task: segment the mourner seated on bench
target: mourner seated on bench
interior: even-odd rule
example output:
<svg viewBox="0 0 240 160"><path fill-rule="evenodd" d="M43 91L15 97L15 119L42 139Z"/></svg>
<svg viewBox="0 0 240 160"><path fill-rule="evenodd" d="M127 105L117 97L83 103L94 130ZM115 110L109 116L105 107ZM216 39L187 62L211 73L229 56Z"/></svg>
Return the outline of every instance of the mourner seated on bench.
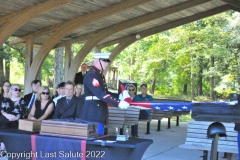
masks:
<svg viewBox="0 0 240 160"><path fill-rule="evenodd" d="M47 86L43 86L38 90L37 94L37 98L31 109L31 110L28 116L28 119L40 121L46 119L51 119L53 115L54 108L54 103L51 99L50 95L50 91L48 87Z"/></svg>
<svg viewBox="0 0 240 160"><path fill-rule="evenodd" d="M64 119L68 118L69 119L74 118L78 118L81 113L83 103L79 97L78 99L75 95L74 97L74 83L70 81L67 81L65 84L65 97L63 97L57 101L57 103L54 114L53 118L56 119Z"/></svg>
<svg viewBox="0 0 240 160"><path fill-rule="evenodd" d="M133 101L148 101L152 102L153 100L152 96L148 95L147 92L148 91L147 86L146 84L143 84L140 86L141 94L136 95L133 99ZM139 119L142 119L147 120L150 114L150 110L140 110ZM132 126L131 127L131 133L133 137L139 137L138 134L138 125L134 125Z"/></svg>

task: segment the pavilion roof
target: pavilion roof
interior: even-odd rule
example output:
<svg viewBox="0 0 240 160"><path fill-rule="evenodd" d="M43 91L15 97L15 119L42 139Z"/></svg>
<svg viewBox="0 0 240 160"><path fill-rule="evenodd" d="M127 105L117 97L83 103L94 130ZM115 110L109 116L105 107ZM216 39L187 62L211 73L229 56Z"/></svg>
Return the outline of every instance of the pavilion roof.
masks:
<svg viewBox="0 0 240 160"><path fill-rule="evenodd" d="M69 26L68 31L64 30L60 30L59 34L64 34L63 38L58 43L55 47L63 46L67 43L83 43L99 32L105 32L114 31L112 34L99 42L98 47L104 47L113 44L115 44L127 37L139 34L141 38L173 28L197 20L216 14L229 10L234 10L239 11L240 5L240 0L60 0L62 1L56 0L46 0L0 0L0 27L5 27L3 26L15 17L24 13L25 12L29 12L26 17L27 20L33 13L29 11L34 7L36 8L35 13L28 21L20 26L12 35L16 37L16 39L12 40L10 44L24 44L29 37L34 38L34 45L42 45L52 34L54 32L65 25ZM36 6L46 5L45 10L43 9L37 14L38 10ZM59 1L59 4L55 5L56 1Z"/></svg>

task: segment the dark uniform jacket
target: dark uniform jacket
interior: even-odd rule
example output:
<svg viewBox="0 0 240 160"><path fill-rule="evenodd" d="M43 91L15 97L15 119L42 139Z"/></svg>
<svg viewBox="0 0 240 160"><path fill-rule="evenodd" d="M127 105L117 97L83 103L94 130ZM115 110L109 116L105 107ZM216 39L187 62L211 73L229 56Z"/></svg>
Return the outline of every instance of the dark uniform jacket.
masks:
<svg viewBox="0 0 240 160"><path fill-rule="evenodd" d="M79 116L81 113L83 102L81 99L74 96L73 96L71 100L67 106L66 99L66 97L63 97L58 100L57 103L53 117L53 119L71 119L78 118L78 114Z"/></svg>
<svg viewBox="0 0 240 160"><path fill-rule="evenodd" d="M105 81L105 78L101 71L97 69L97 68L93 66L88 72L85 77L83 82L84 86L84 93L85 97L94 96L95 96L101 100L85 100L83 107L83 111L81 116L80 117L84 120L101 123L101 124L105 124L108 113L108 110L107 103L117 107L120 101L116 98L112 96L110 92L108 92L107 85Z"/></svg>
<svg viewBox="0 0 240 160"><path fill-rule="evenodd" d="M83 84L83 80L86 75L84 76L83 77L82 72L79 72L75 74L75 77L74 81L75 85L81 83L79 84Z"/></svg>

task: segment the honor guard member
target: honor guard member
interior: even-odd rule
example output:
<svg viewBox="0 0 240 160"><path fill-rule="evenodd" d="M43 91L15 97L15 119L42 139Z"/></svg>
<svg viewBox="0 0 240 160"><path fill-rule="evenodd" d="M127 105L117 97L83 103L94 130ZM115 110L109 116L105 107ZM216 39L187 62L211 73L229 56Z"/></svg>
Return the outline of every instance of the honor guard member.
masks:
<svg viewBox="0 0 240 160"><path fill-rule="evenodd" d="M113 94L108 91L107 86L103 72L106 68L107 67L109 62L110 62L109 57L110 53L94 53L94 59L93 66L87 73L85 77L83 82L84 86L85 102L83 106L83 109L82 114L80 117L84 120L90 121L93 122L97 122L103 125L106 123L106 118L108 111L107 103L117 107L117 106L122 109L125 109L129 107L129 103L120 100L112 96L112 95Z"/></svg>

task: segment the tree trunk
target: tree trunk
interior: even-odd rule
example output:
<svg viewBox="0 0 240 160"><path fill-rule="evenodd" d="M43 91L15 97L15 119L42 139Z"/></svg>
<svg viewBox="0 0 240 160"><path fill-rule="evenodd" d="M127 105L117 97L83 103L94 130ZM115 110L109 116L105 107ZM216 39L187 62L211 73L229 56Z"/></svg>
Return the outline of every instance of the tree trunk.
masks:
<svg viewBox="0 0 240 160"><path fill-rule="evenodd" d="M0 85L2 85L5 78L4 73L3 63L3 59L4 58L0 57Z"/></svg>
<svg viewBox="0 0 240 160"><path fill-rule="evenodd" d="M183 94L186 95L187 95L187 86L189 85L185 84L184 83L183 90Z"/></svg>
<svg viewBox="0 0 240 160"><path fill-rule="evenodd" d="M213 101L214 97L214 72L211 72L210 75L210 97ZM212 55L210 58L210 67L213 68L214 66L214 58Z"/></svg>
<svg viewBox="0 0 240 160"><path fill-rule="evenodd" d="M156 83L156 78L154 78L152 84L151 88L151 92L149 93L154 94Z"/></svg>
<svg viewBox="0 0 240 160"><path fill-rule="evenodd" d="M6 80L10 80L10 61L9 60L5 60L5 78Z"/></svg>
<svg viewBox="0 0 240 160"><path fill-rule="evenodd" d="M50 81L48 73L46 76L47 86L50 86L50 84L51 86Z"/></svg>
<svg viewBox="0 0 240 160"><path fill-rule="evenodd" d="M56 86L63 81L63 56L64 58L63 54L64 56L63 50L64 52L64 47L60 47L62 48L57 48L55 49L54 64L54 87Z"/></svg>
<svg viewBox="0 0 240 160"><path fill-rule="evenodd" d="M193 63L194 65L193 59L193 55L191 55L191 99L193 100L195 96L194 83L194 66Z"/></svg>
<svg viewBox="0 0 240 160"><path fill-rule="evenodd" d="M203 71L202 66L198 74L198 96L199 96L203 95L202 86L202 79L203 79L202 75Z"/></svg>
<svg viewBox="0 0 240 160"><path fill-rule="evenodd" d="M37 80L42 80L42 74L41 69L42 71L41 66L37 75L37 79L36 77ZM33 48L33 59L39 50L39 48Z"/></svg>

